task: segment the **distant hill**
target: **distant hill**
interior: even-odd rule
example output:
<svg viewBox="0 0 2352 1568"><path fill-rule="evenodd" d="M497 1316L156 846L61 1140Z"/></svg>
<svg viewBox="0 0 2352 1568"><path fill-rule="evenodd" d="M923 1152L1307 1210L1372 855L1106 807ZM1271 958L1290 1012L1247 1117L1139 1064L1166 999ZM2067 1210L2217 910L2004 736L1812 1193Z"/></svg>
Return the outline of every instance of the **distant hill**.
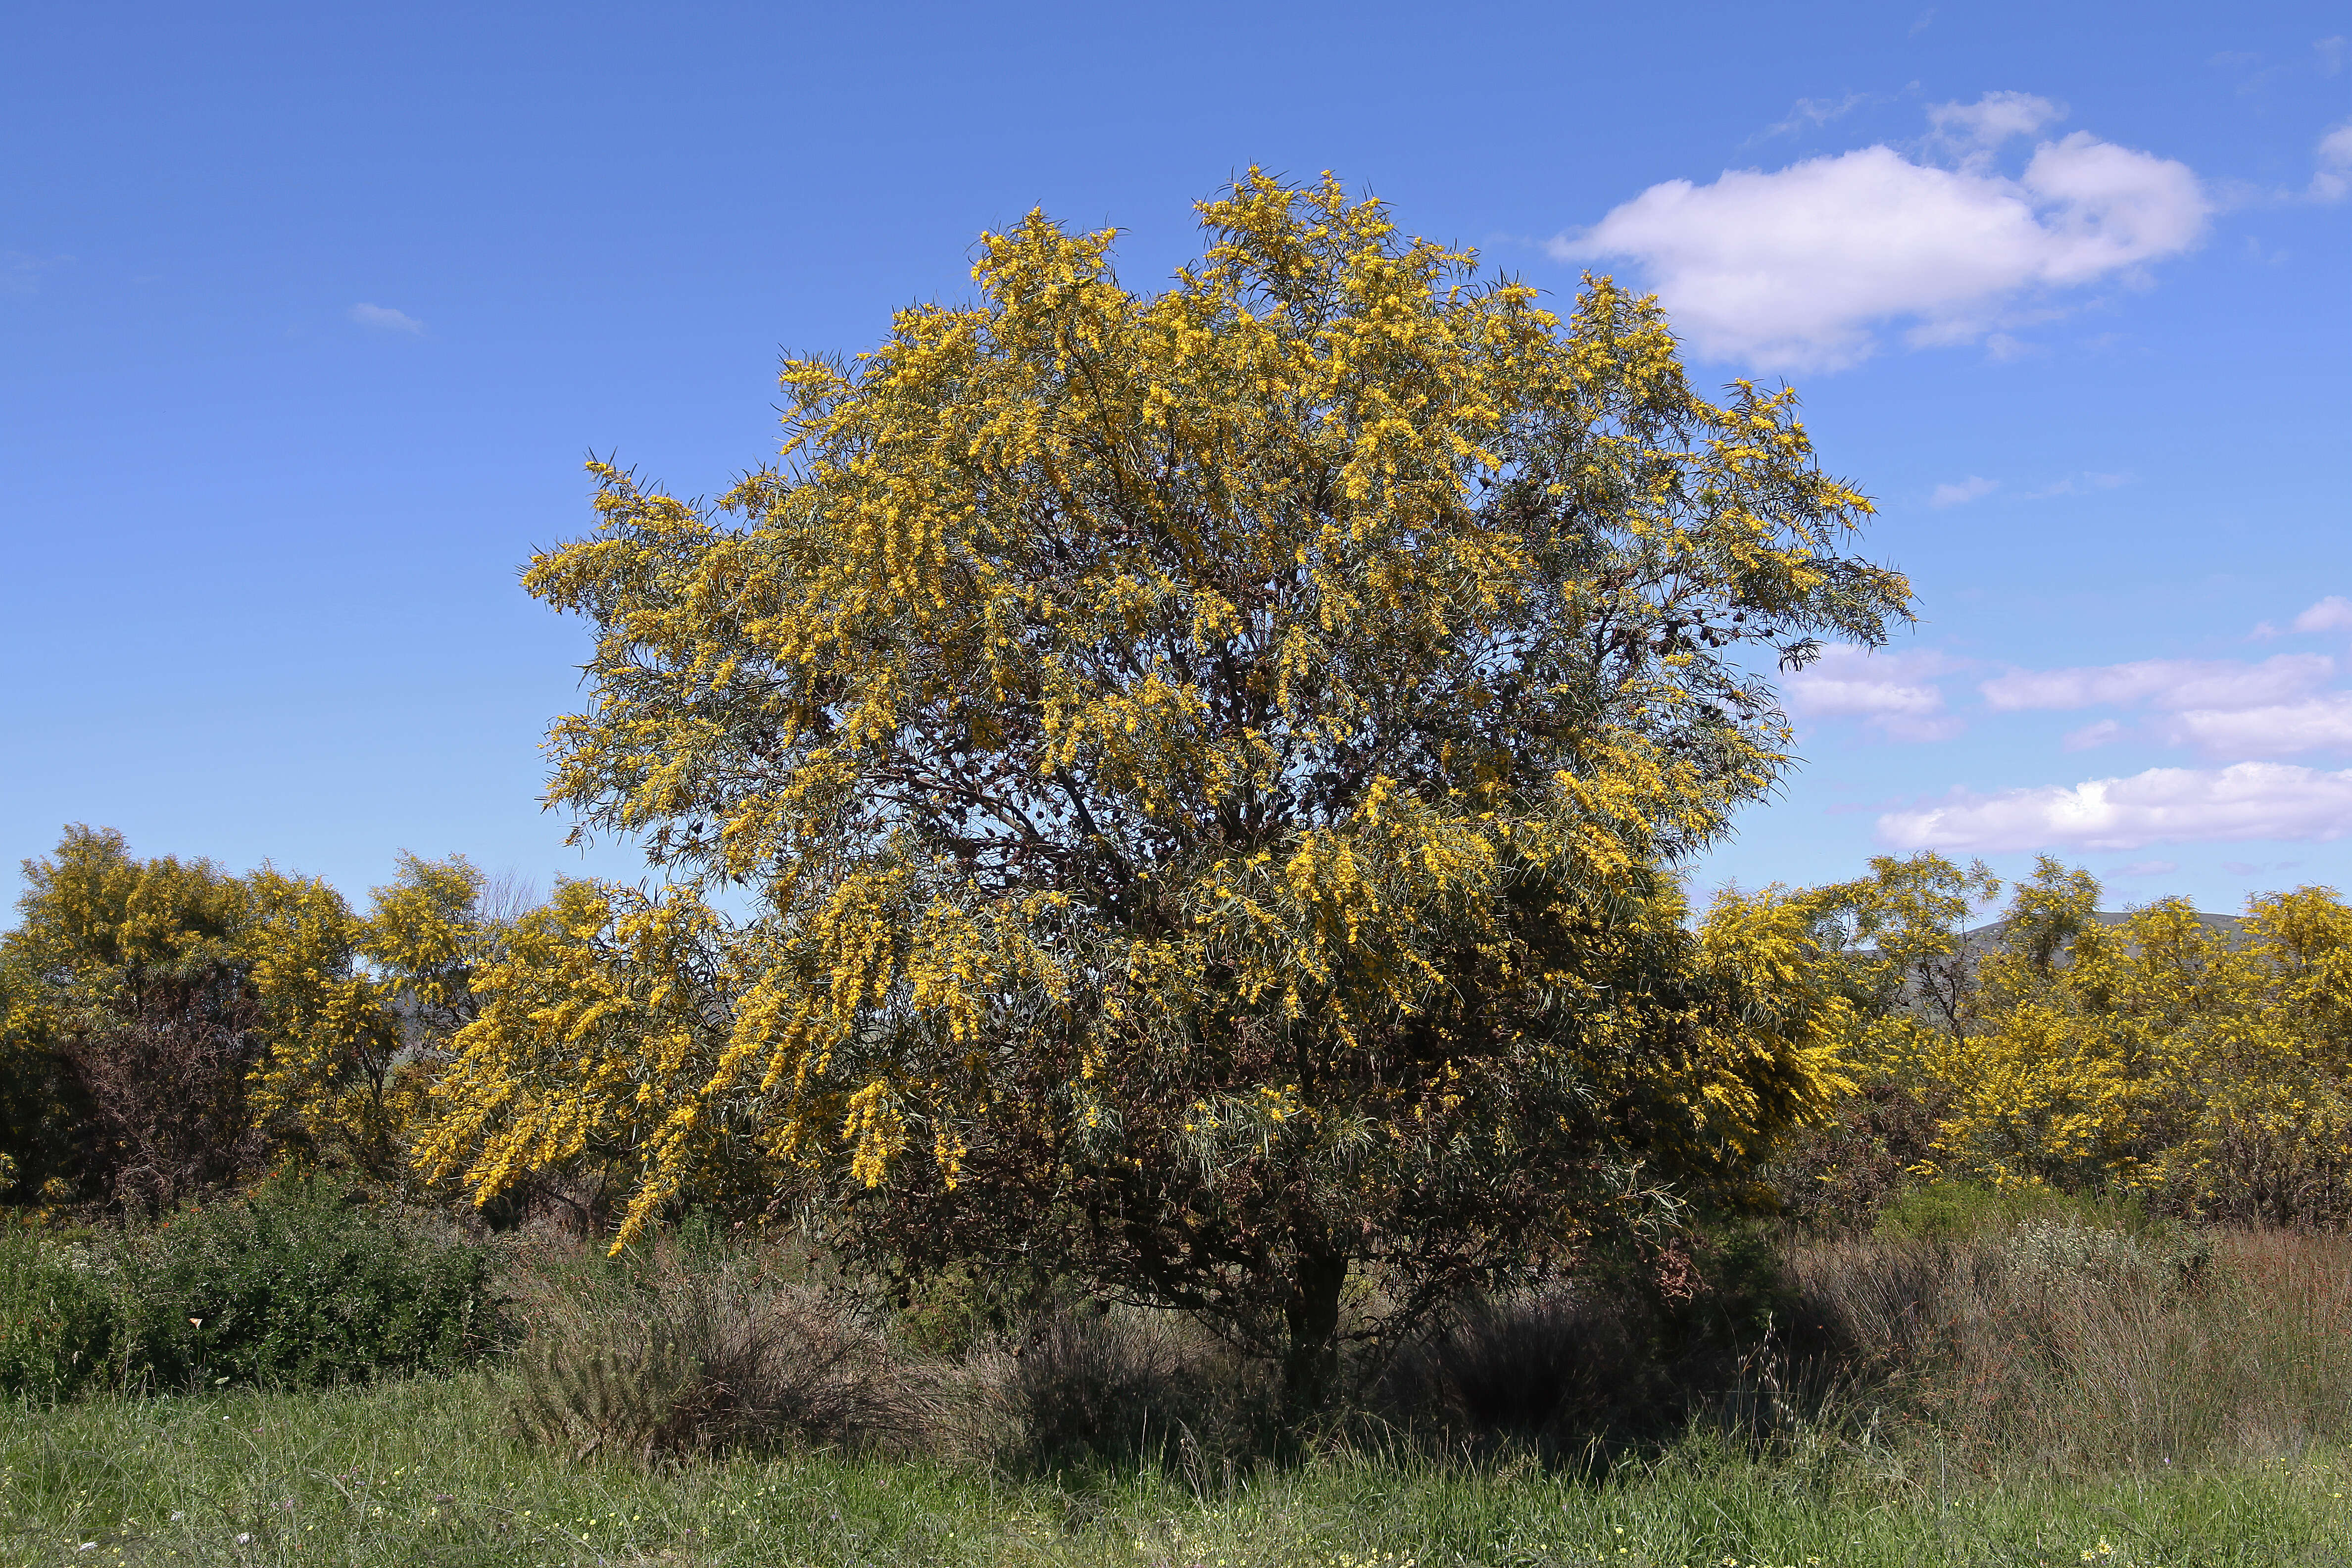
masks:
<svg viewBox="0 0 2352 1568"><path fill-rule="evenodd" d="M1974 984L1976 965L1985 955L1997 950L2012 921L2006 918L1963 932L1960 937L1959 967L1957 973L1948 970L1946 979L1935 983L1933 989L1943 992L1948 1007L1959 991ZM1906 976L1896 994L1900 1005L1931 1022L1935 1019L1936 1006L1916 973ZM2197 911L2197 919L2208 928L2234 942L2246 923L2241 917ZM2118 927L2132 918L2128 912L2096 911L2090 917L2102 926ZM2062 950L2059 962L2063 963L2065 954Z"/></svg>
<svg viewBox="0 0 2352 1568"><path fill-rule="evenodd" d="M2001 920L1963 932L1962 941L1979 951L1985 951L1997 944L2011 922L2008 920ZM2197 911L2196 918L2210 930L2234 937L2245 924L2242 917ZM2129 912L2096 911L2090 918L2103 925L2115 928L2125 923L2132 917Z"/></svg>

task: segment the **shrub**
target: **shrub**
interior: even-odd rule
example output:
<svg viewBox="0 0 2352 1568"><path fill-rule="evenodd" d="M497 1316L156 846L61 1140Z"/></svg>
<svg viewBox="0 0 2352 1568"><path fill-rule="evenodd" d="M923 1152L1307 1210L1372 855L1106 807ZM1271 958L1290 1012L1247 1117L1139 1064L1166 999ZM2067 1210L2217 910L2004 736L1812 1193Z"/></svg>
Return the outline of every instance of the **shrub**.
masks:
<svg viewBox="0 0 2352 1568"><path fill-rule="evenodd" d="M489 1327L486 1260L477 1249L366 1204L348 1187L323 1181L291 1180L269 1184L237 1201L181 1211L130 1248L124 1277L131 1369L167 1387L246 1383L326 1384L453 1368L479 1349Z"/></svg>
<svg viewBox="0 0 2352 1568"><path fill-rule="evenodd" d="M851 1305L775 1273L761 1254L698 1250L666 1241L646 1258L611 1271L572 1270L530 1280L523 1310L530 1332L509 1369L507 1408L520 1436L583 1458L597 1455L653 1463L730 1449L818 1447L906 1451L925 1441L953 1437L951 1414L942 1380L893 1364L878 1330Z"/></svg>
<svg viewBox="0 0 2352 1568"><path fill-rule="evenodd" d="M2026 1289L2069 1286L2083 1279L2144 1287L2156 1281L2161 1267L2155 1250L2126 1231L2085 1225L2071 1217L2032 1221L2014 1229L2000 1249L2002 1261L2014 1282Z"/></svg>
<svg viewBox="0 0 2352 1568"><path fill-rule="evenodd" d="M0 1396L47 1404L68 1398L100 1375L117 1342L119 1325L116 1306L89 1260L22 1231L0 1231Z"/></svg>
<svg viewBox="0 0 2352 1568"><path fill-rule="evenodd" d="M2038 1184L1988 1186L1969 1182L1930 1183L1906 1190L1881 1209L1874 1229L1885 1239L1957 1241L2005 1233L2033 1223L2071 1223L2116 1229L2138 1228L2147 1224L2144 1209L2137 1206L2114 1207Z"/></svg>
<svg viewBox="0 0 2352 1568"><path fill-rule="evenodd" d="M1371 1407L1379 1415L1421 1443L1477 1454L1519 1449L1551 1458L1584 1449L1635 1427L1655 1425L1666 1391L1643 1322L1621 1301L1590 1290L1555 1292L1472 1303L1455 1311L1441 1329L1406 1351L1387 1369L1372 1389Z"/></svg>
<svg viewBox="0 0 2352 1568"><path fill-rule="evenodd" d="M921 1357L950 1359L965 1356L984 1345L1014 1333L1073 1293L1069 1283L1034 1269L980 1268L960 1262L897 1282L898 1307L890 1319L893 1342Z"/></svg>
<svg viewBox="0 0 2352 1568"><path fill-rule="evenodd" d="M1076 1304L1042 1314L1018 1338L995 1383L995 1400L1010 1428L1002 1458L1019 1468L1054 1470L1095 1464L1160 1463L1182 1471L1200 1490L1208 1463L1228 1464L1247 1455L1257 1441L1269 1436L1276 1407L1272 1391L1237 1357L1175 1313Z"/></svg>
<svg viewBox="0 0 2352 1568"><path fill-rule="evenodd" d="M1910 1181L1909 1171L1931 1154L1941 1096L1931 1087L1882 1079L1838 1100L1825 1122L1798 1130L1765 1173L1783 1213L1809 1232L1828 1237L1869 1233L1885 1207L1899 1199Z"/></svg>

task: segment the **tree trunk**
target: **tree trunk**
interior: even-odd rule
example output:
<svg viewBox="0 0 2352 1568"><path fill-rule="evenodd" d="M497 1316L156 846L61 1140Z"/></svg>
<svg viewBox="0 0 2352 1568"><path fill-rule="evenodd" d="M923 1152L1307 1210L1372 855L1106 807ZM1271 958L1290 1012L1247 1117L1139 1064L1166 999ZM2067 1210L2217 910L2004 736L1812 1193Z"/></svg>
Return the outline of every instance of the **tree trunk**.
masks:
<svg viewBox="0 0 2352 1568"><path fill-rule="evenodd" d="M1286 1415L1295 1424L1317 1413L1331 1396L1339 1368L1338 1332L1340 1299L1349 1264L1343 1253L1301 1245L1286 1310L1287 1335L1284 1369Z"/></svg>

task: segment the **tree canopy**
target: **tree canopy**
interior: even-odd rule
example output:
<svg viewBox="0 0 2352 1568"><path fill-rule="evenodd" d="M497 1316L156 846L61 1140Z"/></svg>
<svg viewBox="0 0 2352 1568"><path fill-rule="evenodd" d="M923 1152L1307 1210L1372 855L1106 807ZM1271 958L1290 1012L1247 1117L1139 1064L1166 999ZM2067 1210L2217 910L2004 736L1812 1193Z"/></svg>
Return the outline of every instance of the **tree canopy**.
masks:
<svg viewBox="0 0 2352 1568"><path fill-rule="evenodd" d="M906 309L870 354L787 361L784 456L704 507L597 463L599 529L532 561L530 591L594 626L593 705L556 727L552 794L593 830L639 835L669 880L650 894L577 884L519 928L438 1089L446 1110L424 1153L486 1198L536 1167L593 1154L631 1171L624 1239L683 1198L824 1206L845 1240L895 1259L1029 1258L1206 1315L1289 1359L1295 1389L1312 1391L1351 1268L1382 1269L1391 1329L1450 1294L1648 1225L1680 1197L1718 1190L1836 1085L1834 1041L1852 1003L1810 967L1811 914L1785 899L1728 897L1693 926L1673 872L1788 765L1772 670L1805 663L1824 636L1874 646L1907 611L1906 580L1850 552L1867 500L1820 468L1790 394L1738 383L1719 404L1693 391L1657 305L1591 278L1565 318L1464 253L1400 235L1381 204L1254 173L1200 210L1206 253L1160 292L1130 292L1110 269L1111 233L1071 233L1041 214L982 241L971 303ZM721 884L749 889L752 917L722 920L709 900Z"/></svg>

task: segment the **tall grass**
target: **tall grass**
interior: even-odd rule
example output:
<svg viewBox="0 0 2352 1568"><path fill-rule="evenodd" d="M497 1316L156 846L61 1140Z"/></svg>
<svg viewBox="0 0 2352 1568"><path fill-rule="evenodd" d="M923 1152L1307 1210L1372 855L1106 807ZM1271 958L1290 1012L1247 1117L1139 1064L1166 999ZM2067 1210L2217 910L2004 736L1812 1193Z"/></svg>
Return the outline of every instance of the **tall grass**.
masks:
<svg viewBox="0 0 2352 1568"><path fill-rule="evenodd" d="M2127 1234L2052 1221L1973 1242L1874 1241L1798 1249L1790 1258L1792 1282L1820 1353L1836 1357L1860 1400L1980 1468L2139 1468L2235 1458L2266 1459L2352 1440L2352 1239L2338 1235L2233 1233L2212 1238L2210 1258L2137 1244Z"/></svg>
<svg viewBox="0 0 2352 1568"><path fill-rule="evenodd" d="M2352 1437L2352 1238L2248 1232L2212 1237L2038 1213L1961 1235L1939 1225L1877 1239L1790 1245L1773 1266L1681 1303L1590 1284L1468 1305L1399 1357L1359 1365L1352 1396L1314 1440L1479 1465L1528 1460L1587 1472L1703 1441L1780 1461L1804 1456L1888 1470L1920 1461L1986 1474L2127 1471L2290 1457ZM509 1309L526 1336L500 1373L518 1430L563 1453L666 1462L709 1452L807 1448L957 1456L1020 1474L1159 1465L1205 1497L1232 1488L1237 1473L1294 1455L1261 1370L1174 1315L1065 1305L950 1358L890 1342L886 1317L758 1252L667 1244L619 1267L565 1260L517 1275Z"/></svg>
<svg viewBox="0 0 2352 1568"><path fill-rule="evenodd" d="M1473 1305L1383 1370L1359 1401L1356 1436L1424 1455L1496 1464L1519 1458L1584 1472L1701 1444L1784 1468L1898 1476L1926 1466L1984 1477L2144 1475L2281 1460L2352 1442L2352 1238L2330 1235L2238 1233L2214 1237L2098 1226L2062 1214L1976 1233L1792 1245L1787 1251L1759 1335L1700 1333L1654 1301L1583 1287Z"/></svg>

